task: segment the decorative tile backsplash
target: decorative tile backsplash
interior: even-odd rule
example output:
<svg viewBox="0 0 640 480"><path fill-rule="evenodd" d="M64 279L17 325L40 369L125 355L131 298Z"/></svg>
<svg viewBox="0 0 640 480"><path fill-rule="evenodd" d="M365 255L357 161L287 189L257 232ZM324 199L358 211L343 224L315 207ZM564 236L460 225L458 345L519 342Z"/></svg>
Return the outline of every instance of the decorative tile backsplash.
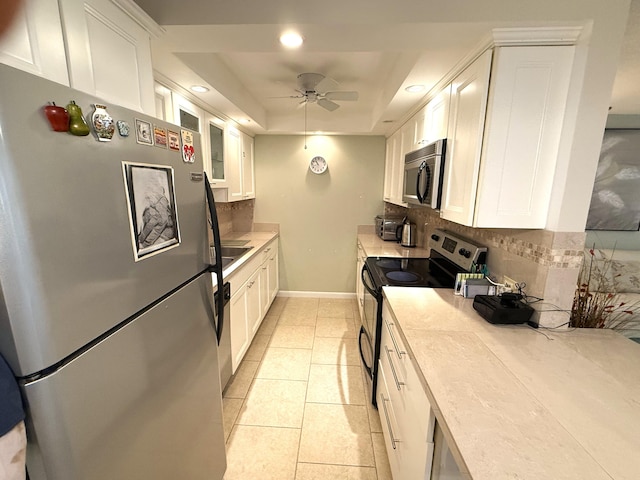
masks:
<svg viewBox="0 0 640 480"><path fill-rule="evenodd" d="M472 239L488 248L487 264L491 277L494 281L501 282L505 274L524 286L524 293L542 299L539 303L533 304L537 311L533 319L542 326L554 328L567 323L572 303L579 271L583 261L585 232L554 232L546 230L500 229L485 229L466 227L440 218L436 211L426 208L405 208L385 203L385 214L408 216L408 220L416 224L418 235L418 245L427 248L430 236L435 228L453 231L459 235Z"/></svg>
<svg viewBox="0 0 640 480"><path fill-rule="evenodd" d="M489 251L499 249L535 263L545 267L558 268L578 268L582 263L584 244L584 233L579 233L569 235L563 234L561 238L553 232L542 230L498 229L482 229L463 226L440 218L438 213L431 209L425 208L407 208L385 203L385 214L407 216L409 221L416 224L418 232L418 244L426 248L431 232L436 228L449 230L472 239L488 247Z"/></svg>
<svg viewBox="0 0 640 480"><path fill-rule="evenodd" d="M216 202L216 210L218 218L220 233L223 235L233 232L251 231L253 221L254 207L254 199L226 203Z"/></svg>

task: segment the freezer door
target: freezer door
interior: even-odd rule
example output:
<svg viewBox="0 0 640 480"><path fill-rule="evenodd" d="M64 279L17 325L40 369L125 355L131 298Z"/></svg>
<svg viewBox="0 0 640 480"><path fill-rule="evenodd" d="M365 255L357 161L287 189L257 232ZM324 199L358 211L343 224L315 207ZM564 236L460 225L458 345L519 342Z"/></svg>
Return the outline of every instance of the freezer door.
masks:
<svg viewBox="0 0 640 480"><path fill-rule="evenodd" d="M82 107L85 117L90 117L95 103L102 103L96 98L0 64L0 231L4 232L0 246L0 350L19 377L29 375L55 364L203 270L208 262L208 244L200 135L194 133L195 163L185 163L180 151L137 143L135 126L139 120L152 127L179 132L181 128L108 103L107 108L113 119L128 122L132 133L126 137L116 134L110 142L99 142L93 134L83 137L52 131L42 111L43 106L53 100L63 105L72 100ZM127 191L123 170L123 162L172 168L180 245L157 254L135 260ZM145 205L144 193L153 189L142 181L138 190L141 207Z"/></svg>
<svg viewBox="0 0 640 480"><path fill-rule="evenodd" d="M209 275L204 275L162 302L51 376L22 388L28 404L28 470L31 480L104 480L125 479L148 480L222 480L226 467L226 461L222 417L222 403L215 332L211 322L212 302Z"/></svg>

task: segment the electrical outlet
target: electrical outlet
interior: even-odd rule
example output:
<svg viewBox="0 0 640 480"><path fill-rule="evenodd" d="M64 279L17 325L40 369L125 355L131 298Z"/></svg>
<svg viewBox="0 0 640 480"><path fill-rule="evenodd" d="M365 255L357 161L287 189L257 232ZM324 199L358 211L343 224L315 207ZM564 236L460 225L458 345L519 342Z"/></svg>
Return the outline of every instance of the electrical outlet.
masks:
<svg viewBox="0 0 640 480"><path fill-rule="evenodd" d="M515 292L517 291L516 284L517 282L511 278L505 275L503 278L504 290L504 291L511 292Z"/></svg>

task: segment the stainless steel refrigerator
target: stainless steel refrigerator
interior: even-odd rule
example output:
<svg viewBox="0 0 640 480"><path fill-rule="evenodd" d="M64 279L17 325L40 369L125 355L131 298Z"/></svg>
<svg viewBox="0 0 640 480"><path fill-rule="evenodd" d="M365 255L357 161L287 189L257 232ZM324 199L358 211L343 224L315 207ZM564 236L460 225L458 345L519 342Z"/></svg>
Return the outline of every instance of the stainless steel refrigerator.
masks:
<svg viewBox="0 0 640 480"><path fill-rule="evenodd" d="M125 128L109 141L99 141L93 128L87 137L52 130L42 108L51 101L64 106L72 100L82 108L87 124L99 99L0 64L0 351L10 364L21 386L27 412L27 469L31 480L222 479L226 466L216 332L220 326L214 313L209 249L206 195L199 135L192 134L195 162L185 162L181 146L189 144L189 131L176 147L174 133L181 137L180 127L107 103L107 112ZM156 230L159 205L164 208L163 231ZM153 239L142 240L151 231Z"/></svg>

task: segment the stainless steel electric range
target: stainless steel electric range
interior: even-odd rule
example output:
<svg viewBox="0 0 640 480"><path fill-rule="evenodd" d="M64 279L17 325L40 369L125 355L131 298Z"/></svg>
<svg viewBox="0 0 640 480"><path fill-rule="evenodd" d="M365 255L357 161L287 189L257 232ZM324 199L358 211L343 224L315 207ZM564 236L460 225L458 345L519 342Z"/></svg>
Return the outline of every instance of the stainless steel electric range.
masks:
<svg viewBox="0 0 640 480"><path fill-rule="evenodd" d="M364 312L359 337L359 346L361 358L367 374L368 385L367 391L374 406L376 406L376 389L378 364L380 345L380 328L382 324L382 286L398 286L454 289L456 274L475 271L478 267L486 263L487 249L470 240L445 230L435 230L429 241L429 258L383 257L368 257L361 272L361 280L364 286Z"/></svg>

